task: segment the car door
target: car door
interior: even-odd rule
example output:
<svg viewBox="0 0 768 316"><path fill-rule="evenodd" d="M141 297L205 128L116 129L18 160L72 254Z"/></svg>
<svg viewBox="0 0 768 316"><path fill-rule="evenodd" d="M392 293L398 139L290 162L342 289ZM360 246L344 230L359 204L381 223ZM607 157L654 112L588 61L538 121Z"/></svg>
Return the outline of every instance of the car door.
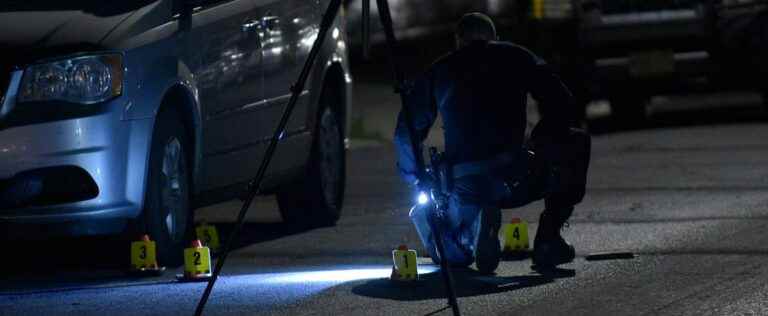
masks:
<svg viewBox="0 0 768 316"><path fill-rule="evenodd" d="M263 45L262 54L262 68L264 79L264 94L267 105L264 112L265 126L270 133L275 129L290 99L291 94L290 87L296 82L319 31L320 14L318 0L256 0L260 2L259 9L262 14L263 30L260 34ZM285 130L285 135L278 147L277 153L270 170L274 173L300 165L304 161L299 161L304 155L291 154L298 150L309 150L311 144L307 126L309 95L308 87L312 86L311 82L307 82Z"/></svg>
<svg viewBox="0 0 768 316"><path fill-rule="evenodd" d="M262 61L257 12L254 0L207 0L192 12L189 50L197 52L199 64L194 73L198 82L199 94L203 116L203 160L202 177L205 190L247 181L254 175L257 162L264 150L263 140L265 136L258 120L257 109L264 104L263 83L260 67Z"/></svg>

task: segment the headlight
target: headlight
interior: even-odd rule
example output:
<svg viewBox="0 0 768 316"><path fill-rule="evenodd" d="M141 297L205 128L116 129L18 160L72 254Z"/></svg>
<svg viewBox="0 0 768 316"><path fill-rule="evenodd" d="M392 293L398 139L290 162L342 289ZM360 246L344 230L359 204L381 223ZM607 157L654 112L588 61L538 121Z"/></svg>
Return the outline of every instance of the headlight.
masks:
<svg viewBox="0 0 768 316"><path fill-rule="evenodd" d="M27 68L24 73L18 98L18 102L61 101L84 104L88 104L102 102L122 94L123 86L123 69L122 56L117 54L78 57L42 64L34 65Z"/></svg>

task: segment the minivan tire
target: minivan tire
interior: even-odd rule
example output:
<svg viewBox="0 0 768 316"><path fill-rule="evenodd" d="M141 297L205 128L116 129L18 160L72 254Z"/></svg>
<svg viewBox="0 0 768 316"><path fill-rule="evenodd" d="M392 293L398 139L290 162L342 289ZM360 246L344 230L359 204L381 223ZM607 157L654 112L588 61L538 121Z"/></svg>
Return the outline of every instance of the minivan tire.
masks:
<svg viewBox="0 0 768 316"><path fill-rule="evenodd" d="M161 265L178 266L183 262L183 250L192 235L193 229L193 213L190 208L190 195L188 153L188 140L185 127L174 110L164 110L159 113L153 132L143 213L142 220L144 231L157 245L157 259Z"/></svg>
<svg viewBox="0 0 768 316"><path fill-rule="evenodd" d="M340 218L344 195L346 171L346 152L339 118L330 107L325 107L318 119L310 157L305 170L299 177L280 188L277 192L277 202L284 222L291 224L309 227L316 227L333 226Z"/></svg>

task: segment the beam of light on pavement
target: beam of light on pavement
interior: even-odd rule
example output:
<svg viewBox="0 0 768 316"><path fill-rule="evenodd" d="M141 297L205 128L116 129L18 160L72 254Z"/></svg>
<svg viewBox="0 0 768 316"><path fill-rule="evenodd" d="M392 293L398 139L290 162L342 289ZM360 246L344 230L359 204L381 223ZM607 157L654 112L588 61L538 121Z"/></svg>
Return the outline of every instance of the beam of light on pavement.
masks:
<svg viewBox="0 0 768 316"><path fill-rule="evenodd" d="M356 265L354 266L325 266L294 271L223 275L220 281L219 289L211 303L213 309L224 308L223 306L243 308L253 311L268 311L295 303L301 300L308 299L331 288L351 283L377 279L386 279L390 277L392 267L388 265ZM417 269L420 275L432 273L438 270L438 266L427 264L420 264Z"/></svg>
<svg viewBox="0 0 768 316"><path fill-rule="evenodd" d="M326 284L330 286L348 282L363 280L383 278L388 278L391 273L391 266L382 267L348 268L295 272L290 272L272 273L257 275L250 275L249 278L255 278L254 282L277 285L280 284ZM419 265L419 273L430 273L437 270L437 266L425 265Z"/></svg>

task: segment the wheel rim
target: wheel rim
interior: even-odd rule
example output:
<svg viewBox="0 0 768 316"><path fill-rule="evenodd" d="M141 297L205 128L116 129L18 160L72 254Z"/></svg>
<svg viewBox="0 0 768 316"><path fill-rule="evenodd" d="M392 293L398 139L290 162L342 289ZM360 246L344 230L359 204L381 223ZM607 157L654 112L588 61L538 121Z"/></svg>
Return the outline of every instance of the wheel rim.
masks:
<svg viewBox="0 0 768 316"><path fill-rule="evenodd" d="M164 212L164 223L166 227L168 235L172 241L176 242L183 238L185 217L182 203L183 199L183 182L182 177L183 169L181 155L182 150L180 141L174 137L168 141L163 152L162 177L162 192L161 211Z"/></svg>
<svg viewBox="0 0 768 316"><path fill-rule="evenodd" d="M321 184L324 198L329 205L335 208L337 203L338 195L338 187L341 180L341 163L343 152L340 148L341 144L341 140L340 133L336 119L330 110L326 110L321 119L319 141L320 160Z"/></svg>

